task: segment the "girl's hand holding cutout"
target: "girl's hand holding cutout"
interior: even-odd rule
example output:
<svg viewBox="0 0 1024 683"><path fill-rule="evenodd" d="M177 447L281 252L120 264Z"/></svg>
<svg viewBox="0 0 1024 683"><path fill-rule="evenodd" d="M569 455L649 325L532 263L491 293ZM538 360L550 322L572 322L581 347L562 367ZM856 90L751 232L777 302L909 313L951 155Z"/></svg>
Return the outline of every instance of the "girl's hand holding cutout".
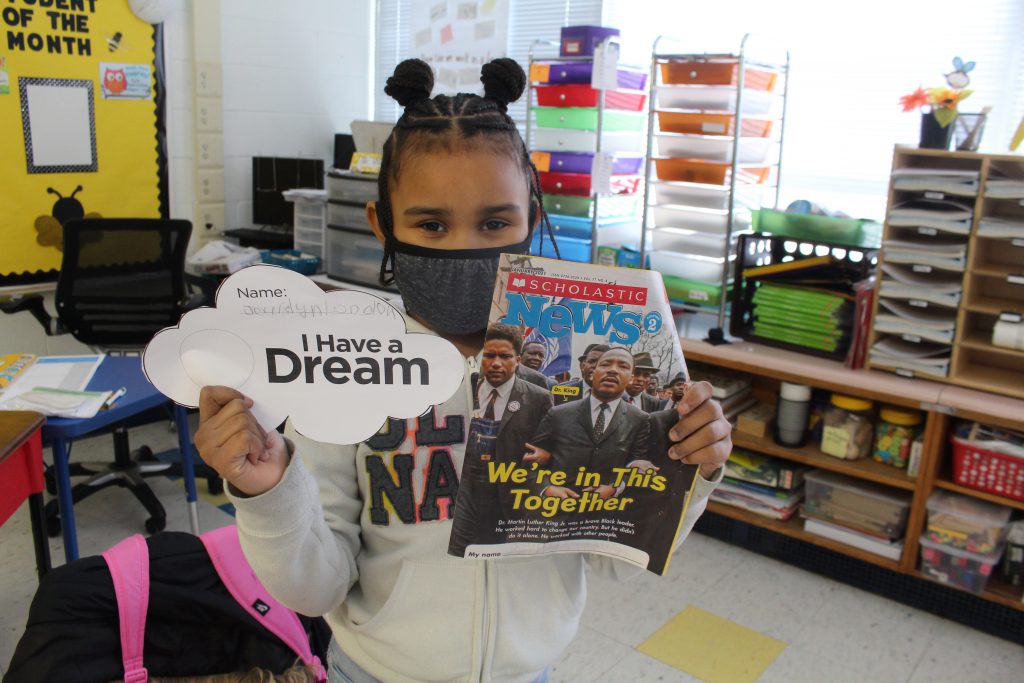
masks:
<svg viewBox="0 0 1024 683"><path fill-rule="evenodd" d="M676 442L669 450L669 458L700 466L700 475L707 480L714 477L718 469L724 465L732 450L731 425L725 418L719 404L712 399L712 386L707 382L702 381L689 385L677 408L681 418L669 432L670 441Z"/></svg>
<svg viewBox="0 0 1024 683"><path fill-rule="evenodd" d="M267 432L258 423L250 411L253 401L234 389L223 386L206 386L201 391L199 404L200 414L199 428L195 435L194 441L202 459L239 492L249 496L259 495L273 488L282 479L290 458L284 438L274 430Z"/></svg>

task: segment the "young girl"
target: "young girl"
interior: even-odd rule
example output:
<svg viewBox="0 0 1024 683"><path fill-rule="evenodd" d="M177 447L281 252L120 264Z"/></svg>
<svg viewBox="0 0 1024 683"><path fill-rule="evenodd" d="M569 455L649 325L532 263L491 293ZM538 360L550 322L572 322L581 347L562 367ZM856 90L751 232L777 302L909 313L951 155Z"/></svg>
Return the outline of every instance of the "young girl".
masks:
<svg viewBox="0 0 1024 683"><path fill-rule="evenodd" d="M506 107L523 93L526 75L515 61L500 58L482 67L483 95L430 96L433 80L429 66L415 59L400 64L384 89L406 109L384 147L378 201L367 206L368 219L383 247L382 280L393 277L406 304L408 331L442 335L458 347L467 360L462 390L416 419L388 421L378 434L363 443L346 446L313 442L289 428L285 437L263 430L250 415L251 400L226 387L206 387L201 395L200 427L195 439L202 457L227 479L244 551L261 580L279 600L300 613L325 616L335 637L331 655L331 681L541 681L576 633L586 594L585 567L614 577L638 573L631 567L599 555L559 554L496 560L466 560L446 554L473 401L468 377L478 369L499 252L525 253L544 212L536 171ZM679 537L681 542L702 512L731 448L728 426L706 383L695 383L680 404L669 457L700 465L701 473Z"/></svg>

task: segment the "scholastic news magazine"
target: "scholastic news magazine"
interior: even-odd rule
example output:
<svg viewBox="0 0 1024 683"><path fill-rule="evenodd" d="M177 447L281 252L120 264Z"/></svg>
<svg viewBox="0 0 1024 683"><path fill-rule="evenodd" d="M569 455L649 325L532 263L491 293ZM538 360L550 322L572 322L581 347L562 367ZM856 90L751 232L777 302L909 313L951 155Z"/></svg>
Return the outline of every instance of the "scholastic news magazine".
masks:
<svg viewBox="0 0 1024 683"><path fill-rule="evenodd" d="M679 418L674 408L647 388L688 376L662 279L653 271L582 264L530 256L504 254L501 258L480 367L473 375L474 408L449 548L451 555L475 558L511 557L551 552L595 552L624 560L661 575L665 572L697 474L697 467L669 459L669 430Z"/></svg>

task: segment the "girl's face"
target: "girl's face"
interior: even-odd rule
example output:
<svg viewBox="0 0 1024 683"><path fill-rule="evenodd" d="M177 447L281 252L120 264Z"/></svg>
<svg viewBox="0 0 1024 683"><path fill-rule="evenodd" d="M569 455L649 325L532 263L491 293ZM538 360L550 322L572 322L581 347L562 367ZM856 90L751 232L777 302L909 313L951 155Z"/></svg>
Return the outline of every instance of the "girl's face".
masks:
<svg viewBox="0 0 1024 683"><path fill-rule="evenodd" d="M390 188L395 239L406 244L441 249L475 249L507 246L522 242L528 234L530 198L528 181L520 165L506 154L484 150L470 149L457 152L436 151L403 158L399 178ZM378 222L374 202L367 204L368 219L378 239L383 243L383 233Z"/></svg>

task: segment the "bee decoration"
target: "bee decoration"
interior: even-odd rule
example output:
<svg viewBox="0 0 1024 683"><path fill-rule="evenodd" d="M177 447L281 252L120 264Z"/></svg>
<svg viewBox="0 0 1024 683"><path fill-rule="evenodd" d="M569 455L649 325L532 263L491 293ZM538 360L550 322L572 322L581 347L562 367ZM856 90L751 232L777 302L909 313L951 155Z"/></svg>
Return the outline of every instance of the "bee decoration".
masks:
<svg viewBox="0 0 1024 683"><path fill-rule="evenodd" d="M972 61L964 63L961 58L958 56L953 59L954 71L945 75L946 81L950 87L958 90L966 88L971 81L967 73L974 69L976 63Z"/></svg>
<svg viewBox="0 0 1024 683"><path fill-rule="evenodd" d="M63 244L63 227L71 220L82 218L98 218L102 216L98 213L92 212L86 214L80 201L74 196L84 189L79 184L69 197L63 197L59 192L52 188L47 188L48 193L57 195L58 199L54 204L50 216L44 215L37 218L34 223L37 233L36 242L42 246L53 246L62 252Z"/></svg>
<svg viewBox="0 0 1024 683"><path fill-rule="evenodd" d="M114 52L118 50L121 45L123 37L122 33L118 31L113 34L107 39L107 45L110 52Z"/></svg>

